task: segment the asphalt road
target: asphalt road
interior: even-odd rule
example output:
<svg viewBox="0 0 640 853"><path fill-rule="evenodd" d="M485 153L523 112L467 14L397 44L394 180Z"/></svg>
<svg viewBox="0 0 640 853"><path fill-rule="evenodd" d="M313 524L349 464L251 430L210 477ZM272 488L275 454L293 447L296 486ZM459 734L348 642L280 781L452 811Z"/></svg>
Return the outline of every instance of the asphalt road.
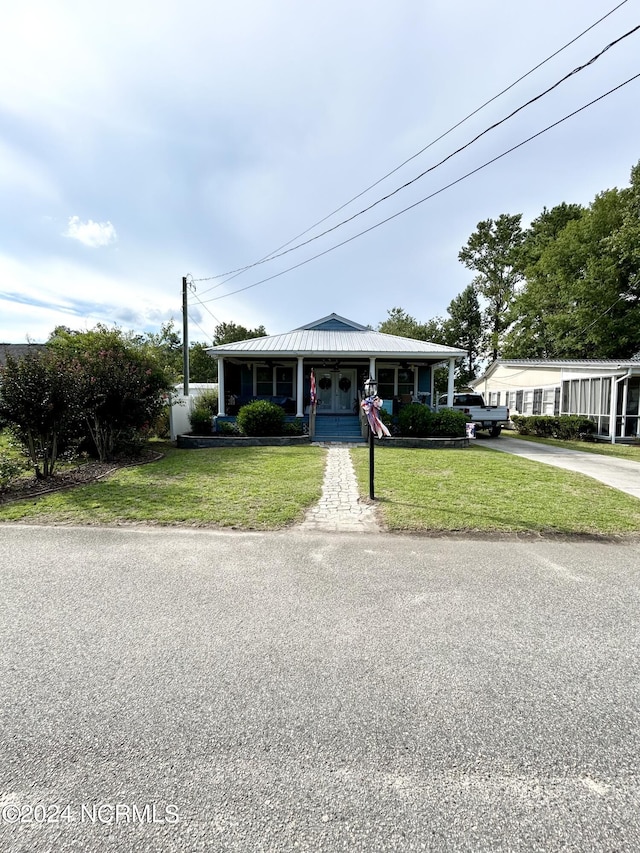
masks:
<svg viewBox="0 0 640 853"><path fill-rule="evenodd" d="M173 529L89 529L1 526L0 531L0 633L2 656L0 687L0 850L25 853L91 851L352 851L634 851L640 849L640 545L533 540L432 539L381 535L241 534Z"/></svg>

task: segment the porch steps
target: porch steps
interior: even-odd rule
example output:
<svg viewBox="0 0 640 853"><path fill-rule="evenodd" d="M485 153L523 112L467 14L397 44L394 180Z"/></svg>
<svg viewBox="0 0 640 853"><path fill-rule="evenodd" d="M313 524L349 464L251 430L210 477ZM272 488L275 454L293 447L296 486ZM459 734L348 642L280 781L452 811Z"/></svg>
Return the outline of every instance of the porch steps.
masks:
<svg viewBox="0 0 640 853"><path fill-rule="evenodd" d="M360 443L365 443L365 439L362 438L359 419L358 416L350 415L317 415L315 423L315 432L314 441L319 442Z"/></svg>

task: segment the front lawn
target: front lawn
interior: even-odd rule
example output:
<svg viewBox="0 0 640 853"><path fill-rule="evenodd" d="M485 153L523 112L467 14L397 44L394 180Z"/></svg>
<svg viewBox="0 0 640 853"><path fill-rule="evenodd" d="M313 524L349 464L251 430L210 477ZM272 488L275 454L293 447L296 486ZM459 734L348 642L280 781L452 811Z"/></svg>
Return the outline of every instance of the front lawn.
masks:
<svg viewBox="0 0 640 853"><path fill-rule="evenodd" d="M547 532L579 534L616 534L640 531L640 501L606 486L590 478L496 451L482 445L456 450L421 450L386 447L382 444L375 452L375 492L382 519L392 531L464 531ZM360 448L352 452L361 494L368 495L368 451Z"/></svg>
<svg viewBox="0 0 640 853"><path fill-rule="evenodd" d="M95 524L147 523L234 527L245 529L274 529L302 519L305 510L320 498L326 452L316 447L267 447L179 450L168 444L157 444L166 455L159 461L120 470L98 482L61 491L35 499L8 503L0 506L0 521L28 521L40 523Z"/></svg>

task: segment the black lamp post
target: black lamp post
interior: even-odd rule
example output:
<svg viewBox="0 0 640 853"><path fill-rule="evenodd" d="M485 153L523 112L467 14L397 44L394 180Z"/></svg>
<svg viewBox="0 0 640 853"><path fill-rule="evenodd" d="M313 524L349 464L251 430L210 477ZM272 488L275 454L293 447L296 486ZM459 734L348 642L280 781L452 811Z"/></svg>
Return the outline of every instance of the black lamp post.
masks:
<svg viewBox="0 0 640 853"><path fill-rule="evenodd" d="M369 495L371 500L375 500L374 489L374 432L369 421ZM371 405L373 405L373 400L377 395L377 383L373 377L369 377L364 384L364 389L365 399L371 398Z"/></svg>

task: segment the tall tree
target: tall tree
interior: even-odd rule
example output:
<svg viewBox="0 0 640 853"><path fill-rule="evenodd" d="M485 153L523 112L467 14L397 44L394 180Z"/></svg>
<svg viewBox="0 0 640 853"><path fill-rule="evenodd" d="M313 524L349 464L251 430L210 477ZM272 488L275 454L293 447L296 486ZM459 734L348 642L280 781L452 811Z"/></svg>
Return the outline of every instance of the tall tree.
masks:
<svg viewBox="0 0 640 853"><path fill-rule="evenodd" d="M599 194L589 206L539 246L539 250L525 270L526 284L516 301L517 319L506 343L505 354L514 357L597 358L620 358L632 356L640 347L640 169L633 169L631 186L622 190L612 189Z"/></svg>
<svg viewBox="0 0 640 853"><path fill-rule="evenodd" d="M446 344L457 346L465 349L467 354L458 368L457 384L461 386L466 384L477 376L477 365L481 347L482 331L482 315L476 291L473 285L469 285L461 294L453 299L447 309L450 318L445 323L445 327L443 339Z"/></svg>
<svg viewBox="0 0 640 853"><path fill-rule="evenodd" d="M388 318L378 325L378 331L388 334L415 339L442 343L444 334L444 322L442 318L438 317L432 319L423 324L410 315L399 306L388 310Z"/></svg>
<svg viewBox="0 0 640 853"><path fill-rule="evenodd" d="M207 353L207 346L199 342L194 342L190 347L190 381L200 383L212 383L217 382L218 373L216 360Z"/></svg>
<svg viewBox="0 0 640 853"><path fill-rule="evenodd" d="M518 267L518 252L524 239L521 224L521 214L514 215L502 214L495 220L489 219L479 222L476 230L458 254L459 260L468 268L477 273L473 283L478 292L487 302L484 313L485 325L485 339L488 352L492 360L497 359L501 346L503 334L510 324L510 310L515 294L516 286L523 276Z"/></svg>
<svg viewBox="0 0 640 853"><path fill-rule="evenodd" d="M265 328L262 324L254 329L249 329L233 322L223 322L216 327L213 342L215 346L254 338L266 336L266 332Z"/></svg>
<svg viewBox="0 0 640 853"><path fill-rule="evenodd" d="M538 358L553 357L556 353L556 348L549 329L549 318L566 307L548 264L541 259L571 221L579 220L585 213L583 206L563 203L549 210L545 207L539 217L534 219L524 235L524 240L518 255L518 267L525 280L525 285L516 296L512 308L514 324L506 335L503 351L509 357L533 357Z"/></svg>

